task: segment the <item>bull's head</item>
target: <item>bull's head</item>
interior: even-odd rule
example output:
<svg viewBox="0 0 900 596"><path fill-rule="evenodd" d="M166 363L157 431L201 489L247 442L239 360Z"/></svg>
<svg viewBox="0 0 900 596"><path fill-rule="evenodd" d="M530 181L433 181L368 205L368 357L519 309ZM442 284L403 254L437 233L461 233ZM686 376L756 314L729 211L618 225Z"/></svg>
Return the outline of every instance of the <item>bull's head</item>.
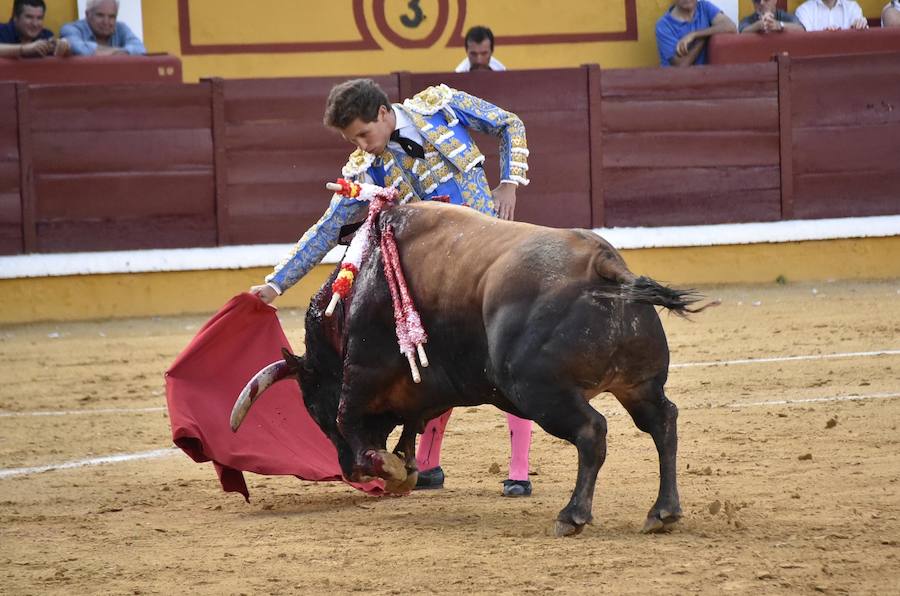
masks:
<svg viewBox="0 0 900 596"><path fill-rule="evenodd" d="M233 431L237 431L252 406L270 386L289 377L298 380L307 410L311 417L336 448L343 473L349 477L352 472L353 457L350 449L337 427L337 410L340 386L340 380L319 373L304 357L299 357L282 348L283 360L276 361L260 370L247 384L241 392L232 410L230 424Z"/></svg>

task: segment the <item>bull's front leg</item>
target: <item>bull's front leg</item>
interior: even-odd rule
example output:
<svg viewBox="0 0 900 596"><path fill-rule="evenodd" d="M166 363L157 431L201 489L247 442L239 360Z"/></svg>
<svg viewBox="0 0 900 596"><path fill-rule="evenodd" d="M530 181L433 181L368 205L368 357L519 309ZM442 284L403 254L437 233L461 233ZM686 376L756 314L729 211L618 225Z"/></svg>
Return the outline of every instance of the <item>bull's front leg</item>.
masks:
<svg viewBox="0 0 900 596"><path fill-rule="evenodd" d="M357 379L351 374L352 367L348 366L345 370L345 381L342 389L337 418L338 430L347 442L353 454L354 461L351 481L363 482L377 476L385 480L385 489L389 492L409 492L404 487L409 475L404 460L383 448L384 440L379 444L372 440L372 430L371 417L367 416L368 396L372 395L372 387L378 386ZM367 391L356 391L355 386L369 387ZM367 426L367 417L370 422Z"/></svg>

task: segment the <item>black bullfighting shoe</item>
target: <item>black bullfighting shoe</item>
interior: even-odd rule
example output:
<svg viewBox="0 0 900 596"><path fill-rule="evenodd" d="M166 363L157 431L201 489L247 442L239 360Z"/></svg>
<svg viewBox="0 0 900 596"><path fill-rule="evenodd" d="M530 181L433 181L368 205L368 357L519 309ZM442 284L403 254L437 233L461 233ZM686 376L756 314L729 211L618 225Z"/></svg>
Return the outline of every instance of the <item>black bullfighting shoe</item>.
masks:
<svg viewBox="0 0 900 596"><path fill-rule="evenodd" d="M419 472L417 482L414 490L431 489L442 489L444 484L445 475L441 467L437 465L437 467L427 470Z"/></svg>
<svg viewBox="0 0 900 596"><path fill-rule="evenodd" d="M532 495L532 483L528 480L523 481L508 479L503 482L503 489L502 494L506 497L527 497Z"/></svg>

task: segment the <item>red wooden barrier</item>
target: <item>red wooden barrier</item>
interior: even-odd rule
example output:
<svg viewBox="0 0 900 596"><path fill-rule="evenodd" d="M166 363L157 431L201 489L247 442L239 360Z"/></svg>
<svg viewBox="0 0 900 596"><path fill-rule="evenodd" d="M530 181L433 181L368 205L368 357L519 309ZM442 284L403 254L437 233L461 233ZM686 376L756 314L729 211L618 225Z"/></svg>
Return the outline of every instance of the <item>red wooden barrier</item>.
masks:
<svg viewBox="0 0 900 596"><path fill-rule="evenodd" d="M41 252L206 246L216 245L209 84L195 85L148 85L30 86L30 108L25 117L32 140L34 182L37 198L35 211L37 248Z"/></svg>
<svg viewBox="0 0 900 596"><path fill-rule="evenodd" d="M708 68L681 69L605 70L601 89L603 133L602 182L606 226L645 226L778 220L780 216L777 66L771 63L712 70Z"/></svg>
<svg viewBox="0 0 900 596"><path fill-rule="evenodd" d="M0 84L0 112L6 115L0 122L0 254L15 254L23 251L21 196L20 189L20 167L18 137L17 98L16 85L11 83Z"/></svg>
<svg viewBox="0 0 900 596"><path fill-rule="evenodd" d="M787 52L794 58L800 57L829 56L847 54L866 54L890 52L900 52L900 28L873 28L861 31L852 30L840 31L804 32L788 32L773 34L725 34L713 36L709 43L708 55L710 64L742 64L770 61L774 55Z"/></svg>
<svg viewBox="0 0 900 596"><path fill-rule="evenodd" d="M900 53L833 57L827 59L793 60L791 72L791 107L794 190L794 215L799 218L862 216L900 213Z"/></svg>
<svg viewBox="0 0 900 596"><path fill-rule="evenodd" d="M443 82L494 102L521 115L528 128L532 185L520 191L516 218L548 225L571 227L679 225L900 213L900 53L814 58L780 57L777 62L687 69L600 70L597 66L575 69L454 74L397 74L377 79L393 99L401 99L433 83ZM0 253L157 248L293 241L322 214L330 198L322 183L337 176L352 146L321 124L325 98L336 78L206 81L196 86L159 84L59 86L0 85L0 110L15 116L0 123ZM497 141L481 134L476 140L488 157L486 171L492 183L498 180Z"/></svg>
<svg viewBox="0 0 900 596"><path fill-rule="evenodd" d="M52 84L106 84L145 82L168 83L182 83L182 68L180 57L164 54L154 54L145 56L72 56L63 58L49 57L37 59L0 58L0 80L17 80L31 83Z"/></svg>
<svg viewBox="0 0 900 596"><path fill-rule="evenodd" d="M220 203L226 210L227 244L294 242L305 229L317 221L327 207L332 195L323 188L326 182L340 176L341 169L354 148L336 133L325 128L322 123L325 99L332 86L344 79L337 78L305 78L293 79L228 80L223 83L224 98L225 186L220 192ZM396 77L375 77L394 102L399 99Z"/></svg>
<svg viewBox="0 0 900 596"><path fill-rule="evenodd" d="M517 193L516 219L558 227L591 227L590 129L588 116L587 69L560 69L539 71L478 72L457 74L435 73L410 75L413 93L440 82L482 98L515 113L527 123L527 136L530 153L528 178L532 181ZM499 184L498 141L493 137L477 133L475 141L486 156L485 171L492 186Z"/></svg>

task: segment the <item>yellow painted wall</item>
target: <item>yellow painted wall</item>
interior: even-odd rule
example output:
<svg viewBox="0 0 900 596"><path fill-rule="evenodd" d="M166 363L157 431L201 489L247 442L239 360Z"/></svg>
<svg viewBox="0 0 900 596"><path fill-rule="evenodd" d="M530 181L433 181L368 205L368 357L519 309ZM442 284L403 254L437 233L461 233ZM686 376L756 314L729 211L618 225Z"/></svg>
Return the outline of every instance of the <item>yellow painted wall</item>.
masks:
<svg viewBox="0 0 900 596"><path fill-rule="evenodd" d="M401 15L411 15L408 0L383 0L390 29L406 39L420 40L436 28L439 1L447 2L449 22L430 48L400 49L380 32L375 23L373 8L377 0L363 0L365 19L379 48L372 50L226 54L182 56L185 82L208 76L232 78L380 74L396 71L429 72L453 69L464 56L463 49L446 47L459 12L459 0L418 0L425 18L416 30L399 25ZM245 0L189 0L193 44L229 44L352 41L360 38L353 17L353 0L312 1L308 0L268 0L256 3ZM478 23L491 27L497 36L623 31L625 27L625 0L468 0L463 30ZM670 4L670 0L636 0L638 40L497 46L496 56L512 69L572 67L587 63L598 63L607 68L651 66L658 64L653 26L662 13ZM149 51L181 55L177 0L142 0L145 42ZM47 27L57 32L63 23L76 18L76 0L48 0ZM859 0L867 17L878 17L886 0ZM0 15L9 14L12 0L0 0ZM740 0L742 16L752 11L752 0ZM795 9L802 0L789 0L789 8Z"/></svg>
<svg viewBox="0 0 900 596"><path fill-rule="evenodd" d="M21 323L48 320L76 320L214 312L234 295L258 283L271 268L135 274L93 275L0 280L0 324ZM623 250L622 254L631 270L671 284L772 283L781 275L791 282L834 279L900 279L900 237L881 238L699 247ZM306 307L311 295L321 287L333 269L333 265L320 265L275 303L282 307Z"/></svg>

